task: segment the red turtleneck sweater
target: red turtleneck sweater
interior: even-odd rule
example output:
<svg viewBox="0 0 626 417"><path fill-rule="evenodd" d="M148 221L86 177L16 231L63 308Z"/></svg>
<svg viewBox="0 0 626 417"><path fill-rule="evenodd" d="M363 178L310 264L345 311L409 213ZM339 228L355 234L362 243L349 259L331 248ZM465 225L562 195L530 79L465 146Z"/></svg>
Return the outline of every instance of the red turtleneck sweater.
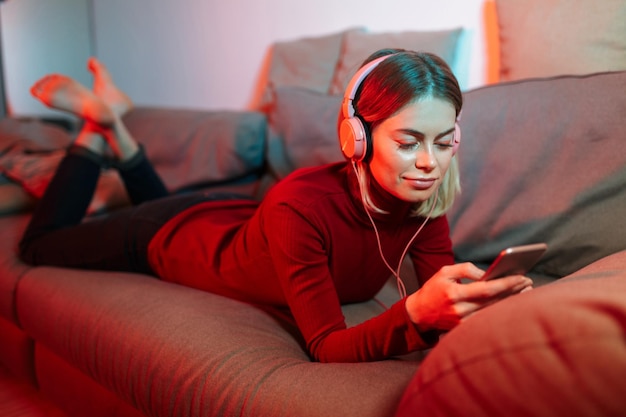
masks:
<svg viewBox="0 0 626 417"><path fill-rule="evenodd" d="M361 202L356 176L345 162L296 171L273 187L260 205L251 201L217 201L201 203L184 211L165 224L150 243L148 255L151 266L162 279L252 303L288 307L314 359L324 362L348 362L378 360L432 346L436 339L432 334L421 335L408 317L403 299L382 314L356 326L347 329L340 305L372 299L391 275L379 254L374 231ZM391 214L374 215L384 254L391 266L396 267L407 244L425 219L407 216L411 206L387 194L380 205ZM442 267L454 263L446 217L440 217L429 220L412 245L409 252L420 282L424 282Z"/></svg>

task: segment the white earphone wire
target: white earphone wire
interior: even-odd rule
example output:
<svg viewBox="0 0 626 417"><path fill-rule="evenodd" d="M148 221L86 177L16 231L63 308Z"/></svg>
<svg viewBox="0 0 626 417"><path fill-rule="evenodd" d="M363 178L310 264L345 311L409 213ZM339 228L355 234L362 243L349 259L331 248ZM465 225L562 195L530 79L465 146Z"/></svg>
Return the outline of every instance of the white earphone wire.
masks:
<svg viewBox="0 0 626 417"><path fill-rule="evenodd" d="M428 215L407 244L399 260L398 266L396 270L392 268L384 255L379 233L376 225L365 203L362 192L361 193L361 200L366 213L374 230L377 242L379 253L385 265L396 279L397 288L401 299L407 297L406 287L400 276L400 271L403 260L404 259L409 248L415 239L425 226L432 214L436 205L439 190L437 187L434 201ZM358 170L354 161L353 160L352 166L358 181L360 188L361 186L361 181Z"/></svg>

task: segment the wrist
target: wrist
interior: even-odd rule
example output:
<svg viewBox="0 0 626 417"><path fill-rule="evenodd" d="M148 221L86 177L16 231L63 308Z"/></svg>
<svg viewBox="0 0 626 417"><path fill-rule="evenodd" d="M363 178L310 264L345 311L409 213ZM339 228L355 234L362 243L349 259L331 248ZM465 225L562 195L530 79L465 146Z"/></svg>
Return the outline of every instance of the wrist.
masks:
<svg viewBox="0 0 626 417"><path fill-rule="evenodd" d="M419 294L419 290L412 294L405 299L405 306L408 316L410 320L414 325L420 333L426 332L433 329L433 327L426 324L423 319L424 317L420 312Z"/></svg>

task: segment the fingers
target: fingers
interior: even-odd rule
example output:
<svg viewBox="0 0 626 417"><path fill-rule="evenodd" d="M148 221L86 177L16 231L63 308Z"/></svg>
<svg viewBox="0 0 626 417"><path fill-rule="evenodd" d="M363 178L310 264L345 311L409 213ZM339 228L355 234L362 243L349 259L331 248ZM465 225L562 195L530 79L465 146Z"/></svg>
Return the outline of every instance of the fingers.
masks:
<svg viewBox="0 0 626 417"><path fill-rule="evenodd" d="M515 276L510 276L488 281L478 281L470 283L465 286L467 291L466 296L470 299L480 300L481 299L502 298L502 297L518 293L527 288L532 287L532 279L519 275Z"/></svg>
<svg viewBox="0 0 626 417"><path fill-rule="evenodd" d="M462 298L458 300L455 304L456 311L463 320L485 307L504 299L513 295L532 290L532 280L526 277L520 276L512 276L490 281L483 281L471 283L464 285L464 293Z"/></svg>
<svg viewBox="0 0 626 417"><path fill-rule="evenodd" d="M470 263L462 263L443 267L415 293L407 298L405 306L411 320L417 325L420 330L434 329L449 330L465 318L484 307L509 296L532 288L532 280L520 275L501 278L488 281L479 280L485 272ZM468 283L461 283L462 278L467 278L473 281Z"/></svg>
<svg viewBox="0 0 626 417"><path fill-rule="evenodd" d="M472 299L488 299L502 295L511 295L532 287L532 279L521 275L515 275L487 281L481 279L484 274L483 270L471 263L467 262L443 267L433 278L437 280L444 280L459 283L462 278L470 279L472 282L462 285L459 289L459 297L461 300Z"/></svg>
<svg viewBox="0 0 626 417"><path fill-rule="evenodd" d="M458 282L462 279L466 278L475 281L479 280L484 274L484 271L477 267L473 263L467 262L442 267L440 271L436 275L436 277L453 281Z"/></svg>
<svg viewBox="0 0 626 417"><path fill-rule="evenodd" d="M453 296L452 299L456 313L463 319L471 315L475 312L489 305L513 295L532 289L532 280L524 276L519 275L515 276L510 276L488 281L482 281L478 280L469 283L456 285L456 291L452 292Z"/></svg>
<svg viewBox="0 0 626 417"><path fill-rule="evenodd" d="M532 279L522 276L510 276L494 280L473 282L463 285L462 291L459 291L459 298L456 303L457 311L463 318L489 305L513 295L533 289L532 288Z"/></svg>

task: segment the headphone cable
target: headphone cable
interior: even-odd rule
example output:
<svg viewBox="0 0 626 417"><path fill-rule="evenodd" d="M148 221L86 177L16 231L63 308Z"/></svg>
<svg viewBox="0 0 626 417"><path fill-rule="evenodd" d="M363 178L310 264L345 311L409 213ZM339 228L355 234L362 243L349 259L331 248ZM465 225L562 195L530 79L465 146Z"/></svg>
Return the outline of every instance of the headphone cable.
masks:
<svg viewBox="0 0 626 417"><path fill-rule="evenodd" d="M378 230L374 221L369 211L366 206L362 192L361 195L361 201L375 233L378 248L381 258L386 266L391 272L396 279L397 288L401 299L406 297L406 287L400 276L400 271L403 260L409 248L417 236L423 229L433 213L438 197L439 188L437 187L434 201L428 215L407 244L399 260L398 266L396 270L392 268L384 255ZM355 163L353 160L352 165L359 184L361 186L361 180Z"/></svg>

